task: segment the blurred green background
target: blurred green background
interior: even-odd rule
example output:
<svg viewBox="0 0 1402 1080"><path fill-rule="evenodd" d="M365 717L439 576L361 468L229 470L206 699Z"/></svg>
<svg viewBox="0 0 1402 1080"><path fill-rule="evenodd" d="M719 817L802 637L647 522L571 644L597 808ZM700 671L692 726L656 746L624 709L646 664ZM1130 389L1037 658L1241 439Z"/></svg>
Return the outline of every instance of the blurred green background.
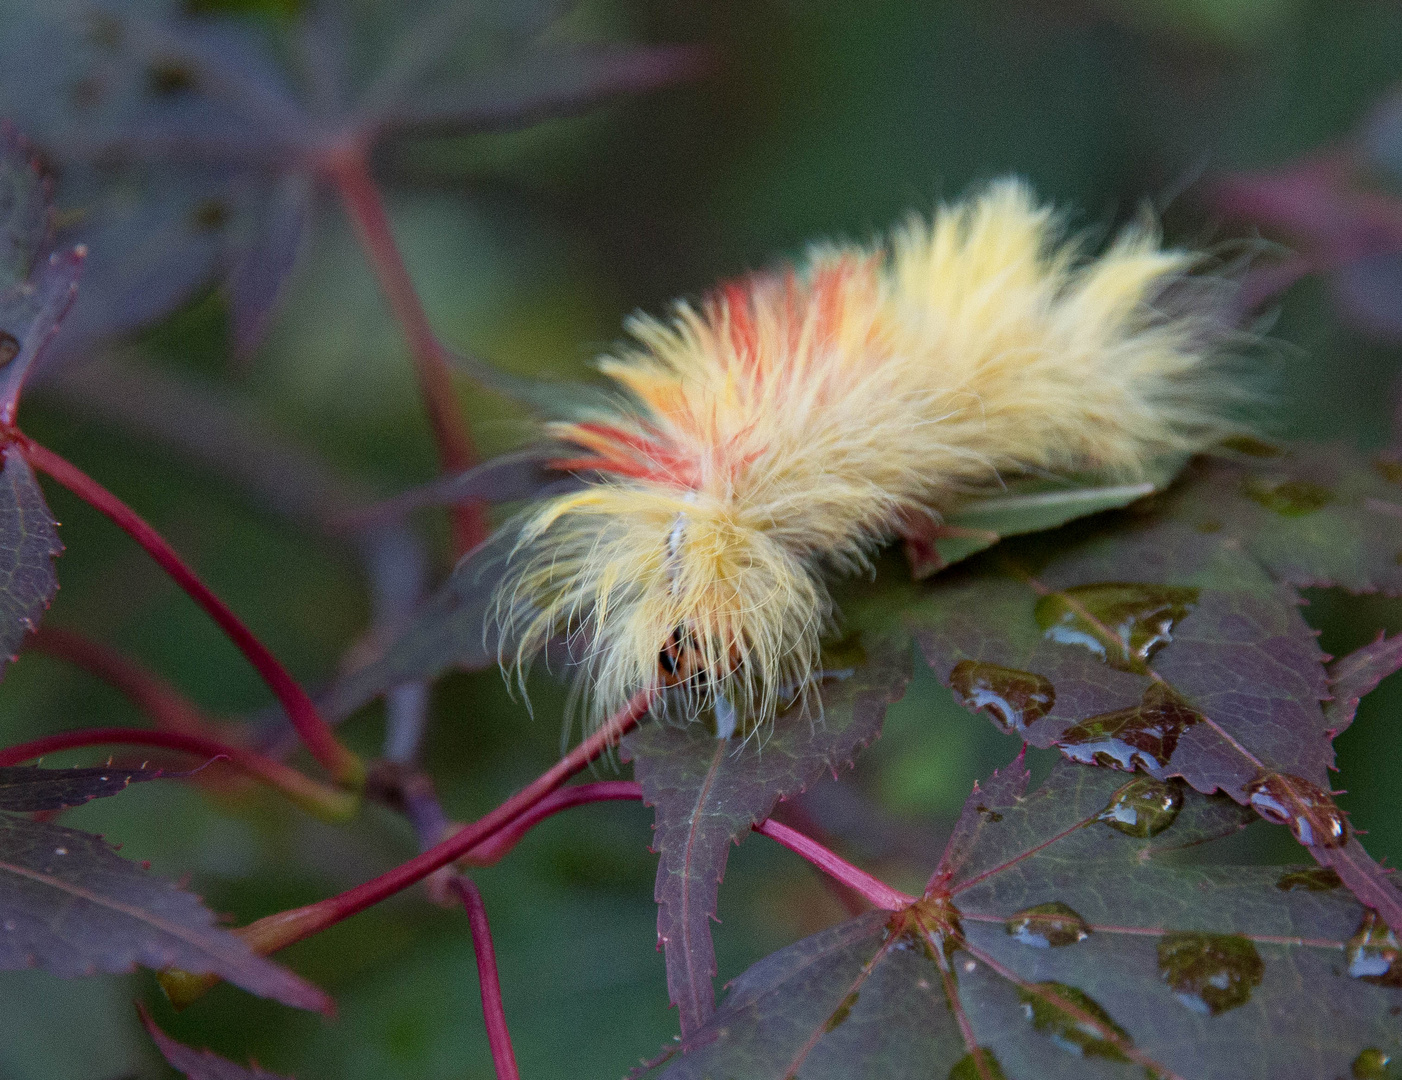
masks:
<svg viewBox="0 0 1402 1080"><path fill-rule="evenodd" d="M861 5L824 0L588 2L569 17L582 31L630 40L711 43L720 60L713 77L509 135L398 145L377 161L410 267L441 334L518 372L578 375L618 334L622 319L830 236L862 237L993 175L1021 173L1087 228L1107 229L1150 203L1163 211L1171 238L1205 244L1247 234L1217 220L1201 194L1203 176L1276 166L1348 137L1401 72L1402 11L1394 0L869 0ZM38 973L0 973L0 1078L95 1080L166 1075L137 1027L132 999L145 999L174 1037L307 1080L468 1080L491 1077L466 918L434 908L416 890L285 953L286 960L337 996L341 1015L329 1023L223 988L177 1017L146 974L63 982ZM649 812L634 804L581 808L540 826L505 863L478 874L496 935L505 1003L524 1077L616 1078L675 1034L656 937ZM204 295L138 341L142 363L233 394L280 430L387 494L428 478L434 458L403 347L338 210L328 199L268 342L246 365L232 363L221 296ZM351 555L264 511L216 473L72 411L60 397L37 395L25 405L29 432L90 471L155 523L304 681L323 686L368 622L366 584ZM373 807L350 827L319 826L271 795L221 803L180 784L149 784L67 815L191 886L238 923L348 887L408 857L415 843L404 823ZM52 490L66 546L51 621L122 645L213 711L233 716L265 707L268 696L239 655L130 542L90 508ZM917 882L973 781L1012 757L1017 745L959 708L925 671L849 780L889 815L845 836L847 854L903 883ZM1325 284L1310 278L1286 293L1271 329L1272 433L1379 445L1387 438L1401 353L1342 322ZM532 717L488 674L449 677L435 692L426 758L450 815L470 819L536 774L558 754L562 694L538 679ZM804 863L754 838L733 853L715 934L722 982L768 951L839 918L840 911ZM1401 860L1402 684L1395 678L1364 703L1358 722L1338 743L1344 801L1375 857ZM0 694L0 739L8 743L66 727L144 722L114 692L37 654L12 665ZM1335 653L1402 626L1402 604L1316 592L1306 613ZM495 453L529 437L528 423L503 401L462 389L481 446ZM1288 835L1259 824L1232 850L1240 858L1296 859ZM375 754L384 718L376 706L347 725L354 746ZM447 531L426 516L421 523L444 573ZM287 4L241 4L277 21Z"/></svg>

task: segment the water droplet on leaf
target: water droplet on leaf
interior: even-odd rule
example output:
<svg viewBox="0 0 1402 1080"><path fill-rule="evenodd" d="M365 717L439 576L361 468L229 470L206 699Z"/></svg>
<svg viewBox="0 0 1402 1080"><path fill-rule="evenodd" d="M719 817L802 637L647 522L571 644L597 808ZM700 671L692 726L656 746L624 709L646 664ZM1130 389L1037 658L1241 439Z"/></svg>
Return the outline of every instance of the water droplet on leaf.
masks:
<svg viewBox="0 0 1402 1080"><path fill-rule="evenodd" d="M1253 782L1247 789L1251 806L1269 822L1288 825L1296 838L1304 846L1337 847L1347 844L1349 833L1347 819L1328 793L1316 785L1302 778L1285 774L1271 773Z"/></svg>
<svg viewBox="0 0 1402 1080"><path fill-rule="evenodd" d="M1243 936L1199 933L1169 933L1158 944L1158 962L1161 975L1179 1000L1195 1011L1209 1015L1216 1015L1244 1004L1263 978L1264 964L1254 944Z"/></svg>
<svg viewBox="0 0 1402 1080"><path fill-rule="evenodd" d="M1091 934L1089 926L1075 910L1060 902L1050 902L1025 909L1008 918L1005 923L1005 931L1021 943L1043 948L1068 946L1084 940Z"/></svg>
<svg viewBox="0 0 1402 1080"><path fill-rule="evenodd" d="M982 1071L973 1053L965 1054L950 1070L947 1080L1007 1080L1006 1075L994 1053L988 1048L979 1046L979 1054L982 1059Z"/></svg>
<svg viewBox="0 0 1402 1080"><path fill-rule="evenodd" d="M1008 731L1020 732L1049 713L1055 701L1055 691L1049 680L1037 674L987 663L965 660L956 665L949 675L951 687L968 708L984 710Z"/></svg>
<svg viewBox="0 0 1402 1080"><path fill-rule="evenodd" d="M1138 837L1150 837L1161 833L1173 823L1182 808L1184 799L1182 786L1176 783L1160 781L1149 777L1140 777L1120 788L1103 811L1097 816L1098 820L1121 832Z"/></svg>
<svg viewBox="0 0 1402 1080"><path fill-rule="evenodd" d="M1355 1080L1386 1080L1391 1056L1374 1047L1367 1047L1353 1061L1351 1067L1351 1073Z"/></svg>
<svg viewBox="0 0 1402 1080"><path fill-rule="evenodd" d="M1332 494L1327 488L1307 481L1291 480L1276 482L1253 478L1244 482L1243 490L1246 495L1264 507L1285 516L1304 516L1314 513L1332 501Z"/></svg>
<svg viewBox="0 0 1402 1080"><path fill-rule="evenodd" d="M1276 886L1283 891L1301 890L1314 891L1328 891L1341 887L1342 882L1337 872L1330 868L1322 867L1312 867L1285 873L1278 879Z"/></svg>
<svg viewBox="0 0 1402 1080"><path fill-rule="evenodd" d="M1116 669L1143 672L1150 658L1172 639L1172 628L1187 615L1199 598L1197 589L1137 583L1099 583L1077 586L1042 597L1035 607L1035 618L1047 637L1060 643L1083 646Z"/></svg>
<svg viewBox="0 0 1402 1080"><path fill-rule="evenodd" d="M1119 1047L1132 1044L1128 1035L1101 1006L1080 989L1058 982L1048 981L1018 989L1026 1017L1038 1031L1046 1033L1057 1046L1079 1057L1097 1057L1124 1062L1129 1060Z"/></svg>
<svg viewBox="0 0 1402 1080"><path fill-rule="evenodd" d="M1347 943L1345 952L1349 975L1379 985L1402 988L1402 964L1397 963L1402 952L1395 934L1373 909L1367 909L1359 928Z"/></svg>
<svg viewBox="0 0 1402 1080"><path fill-rule="evenodd" d="M1162 768L1168 765L1182 733L1203 719L1202 715L1184 703L1165 685L1155 682L1146 689L1140 705L1090 718L1064 731L1057 739L1057 745L1067 757L1082 763L1116 767L1131 771L1140 763L1147 769Z"/></svg>

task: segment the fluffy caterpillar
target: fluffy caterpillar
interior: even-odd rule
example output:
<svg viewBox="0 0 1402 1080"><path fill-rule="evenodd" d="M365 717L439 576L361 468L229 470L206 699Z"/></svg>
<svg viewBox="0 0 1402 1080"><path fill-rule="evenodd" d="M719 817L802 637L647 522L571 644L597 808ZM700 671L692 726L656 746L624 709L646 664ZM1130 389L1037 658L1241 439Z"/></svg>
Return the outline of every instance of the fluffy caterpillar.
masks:
<svg viewBox="0 0 1402 1080"><path fill-rule="evenodd" d="M724 285L697 307L680 301L665 321L639 315L628 323L633 342L598 366L623 393L614 407L587 419L551 425L550 435L577 451L553 465L591 478L582 488L529 510L496 603L504 640L515 640L519 669L556 634L583 643L583 686L595 721L615 711L641 689L653 688L689 716L714 707L720 737L733 733L737 714L760 724L815 685L822 637L836 629L829 577L869 570L874 552L895 538L930 536L947 510L1016 476L1088 473L1133 481L1160 455L1198 451L1235 429L1224 411L1237 395L1203 312L1169 314L1155 306L1195 268L1200 256L1162 248L1152 226L1129 227L1096 259L1063 238L1058 218L1017 181L1005 180L964 201L899 226L881 246L816 246L800 266Z"/></svg>

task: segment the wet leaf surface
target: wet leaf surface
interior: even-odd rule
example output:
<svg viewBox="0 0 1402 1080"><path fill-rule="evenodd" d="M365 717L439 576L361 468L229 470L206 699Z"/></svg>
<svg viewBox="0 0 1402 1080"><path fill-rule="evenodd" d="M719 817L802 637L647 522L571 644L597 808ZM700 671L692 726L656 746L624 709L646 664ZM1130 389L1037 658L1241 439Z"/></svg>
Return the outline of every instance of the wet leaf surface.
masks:
<svg viewBox="0 0 1402 1080"><path fill-rule="evenodd" d="M1205 859L1209 842L1243 827L1244 810L1223 796L1206 797L1185 788L1176 820L1154 836L1134 836L1109 826L1104 813L1136 779L1063 761L1038 791L1024 795L1026 775L1016 761L972 794L925 899L904 911L869 913L798 942L762 960L736 979L714 1018L685 1042L686 1050L655 1073L672 1079L729 1076L771 1080L880 1076L884 1078L1101 1078L1195 1080L1304 1080L1350 1076L1402 1051L1402 991L1389 984L1398 965L1396 939L1343 889L1274 888L1283 868L1186 862L1173 853L1190 847ZM1015 931L1040 920L1060 938L1057 947Z"/></svg>
<svg viewBox="0 0 1402 1080"><path fill-rule="evenodd" d="M1236 540L1278 580L1297 586L1334 585L1355 592L1402 593L1402 480L1395 463L1383 458L1370 459L1346 447L1300 444L1277 457L1252 461L1198 463L1193 480L1169 493L1168 513L1199 527L1218 525L1223 537Z"/></svg>
<svg viewBox="0 0 1402 1080"><path fill-rule="evenodd" d="M244 1068L207 1050L197 1050L176 1041L164 1033L145 1009L141 1008L140 1013L143 1024L167 1063L190 1080L280 1080L277 1076L256 1067Z"/></svg>
<svg viewBox="0 0 1402 1080"><path fill-rule="evenodd" d="M1002 728L1010 711L1026 719L1020 734L1036 747L1056 747L1075 761L1146 773L1159 781L1180 776L1202 793L1220 790L1291 830L1321 864L1335 869L1360 898L1402 922L1401 895L1350 832L1331 794L1332 738L1347 721L1356 702L1396 660L1391 644L1377 643L1327 669L1291 584L1306 580L1269 562L1271 535L1253 515L1257 509L1292 522L1342 512L1362 497L1343 494L1300 515L1266 508L1243 488L1250 466L1216 463L1198 464L1178 487L1148 506L1042 537L1005 543L1001 549L927 587L902 615L931 665L965 704L989 713ZM1199 519L1204 500L1221 499L1225 474L1233 476L1235 507L1221 506L1207 529ZM1402 540L1402 522L1379 517ZM1294 457L1259 458L1271 468ZM1327 455L1318 470L1336 469Z"/></svg>
<svg viewBox="0 0 1402 1080"><path fill-rule="evenodd" d="M717 740L704 723L677 726L651 722L624 740L622 754L634 762L634 774L656 815L652 848L660 855L655 897L659 905L658 938L665 954L670 1000L679 1008L683 1033L693 1033L713 1012L716 965L710 930L730 846L768 816L780 799L792 797L851 762L858 750L878 735L887 705L902 695L910 666L904 654L873 646L857 669L825 680L821 688L822 716L814 718L793 709L775 719L772 730L744 739Z"/></svg>
<svg viewBox="0 0 1402 1080"><path fill-rule="evenodd" d="M157 969L174 966L193 972L212 972L249 991L300 1008L328 1011L332 1004L324 993L285 969L253 953L241 939L216 925L214 915L194 896L117 856L103 838L56 825L0 814L0 969L38 968L65 977L129 971L139 966Z"/></svg>
<svg viewBox="0 0 1402 1080"><path fill-rule="evenodd" d="M81 805L93 799L117 794L133 783L153 780L167 775L160 770L107 767L89 767L53 769L34 766L0 766L0 810L22 813L62 809Z"/></svg>

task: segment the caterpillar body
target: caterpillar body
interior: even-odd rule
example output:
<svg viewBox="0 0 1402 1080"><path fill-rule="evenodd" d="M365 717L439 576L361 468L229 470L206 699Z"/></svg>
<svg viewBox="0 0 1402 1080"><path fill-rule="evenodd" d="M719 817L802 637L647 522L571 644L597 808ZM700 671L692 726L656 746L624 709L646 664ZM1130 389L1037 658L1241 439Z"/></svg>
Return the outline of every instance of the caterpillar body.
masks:
<svg viewBox="0 0 1402 1080"><path fill-rule="evenodd" d="M723 285L697 307L681 301L665 321L638 315L628 324L633 343L598 366L623 393L607 412L551 427L551 434L574 451L553 465L591 477L579 490L549 500L527 512L496 606L521 666L555 634L573 635L583 643L583 685L596 721L650 687L691 716L714 707L719 735L730 735L737 714L762 722L815 685L822 637L835 629L837 616L827 583L833 575L867 570L878 548L900 536L929 535L949 509L1016 476L1087 473L1134 480L1160 455L1201 450L1232 429L1225 410L1234 388L1202 312L1160 310L1166 291L1186 280L1200 257L1162 247L1151 225L1131 226L1093 260L1064 238L1058 217L1016 180L1004 180L966 200L900 226L879 246L815 246L800 266Z"/></svg>

